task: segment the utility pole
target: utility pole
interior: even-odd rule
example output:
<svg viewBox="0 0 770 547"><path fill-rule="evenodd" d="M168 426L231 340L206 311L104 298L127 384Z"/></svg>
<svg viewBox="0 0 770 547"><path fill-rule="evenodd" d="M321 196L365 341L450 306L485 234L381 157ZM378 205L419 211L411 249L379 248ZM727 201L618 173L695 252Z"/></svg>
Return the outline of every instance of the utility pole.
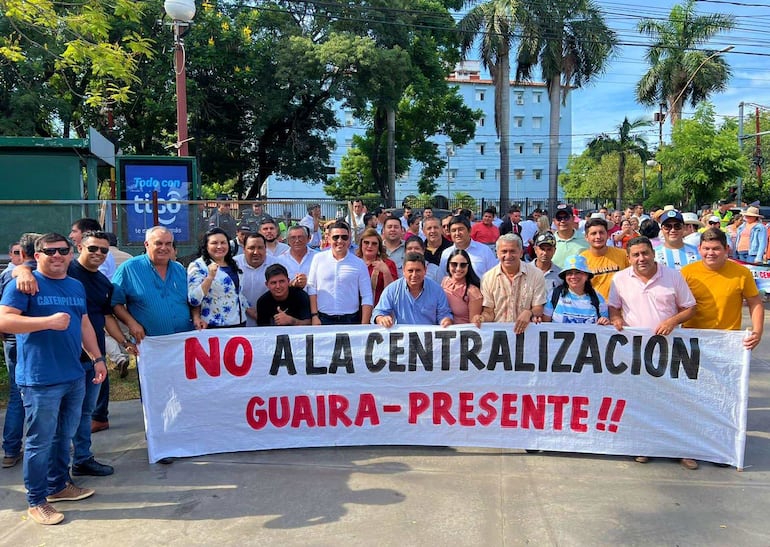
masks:
<svg viewBox="0 0 770 547"><path fill-rule="evenodd" d="M763 159L761 147L760 122L760 111L759 107L755 107L755 122L756 144L754 159L754 163L756 167L758 188L762 189L762 173Z"/></svg>

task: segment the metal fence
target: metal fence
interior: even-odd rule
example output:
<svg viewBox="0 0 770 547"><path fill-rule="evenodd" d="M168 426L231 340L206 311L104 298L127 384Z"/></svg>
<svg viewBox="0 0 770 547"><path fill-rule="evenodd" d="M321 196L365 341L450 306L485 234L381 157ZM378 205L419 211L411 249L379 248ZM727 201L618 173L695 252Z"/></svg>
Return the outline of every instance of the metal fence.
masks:
<svg viewBox="0 0 770 547"><path fill-rule="evenodd" d="M121 201L31 200L0 200L0 261L8 261L7 249L23 232L57 232L68 235L74 222L81 218L87 217L99 220L105 230L116 234L120 247L132 254L140 254L143 250L144 231L158 223L174 230L180 256L197 252L198 242L209 226L209 220L221 202L215 200L154 202L149 200ZM349 202L317 199L297 200L268 199L263 201L263 211L285 225L297 222L306 215L308 205L319 203L323 219L343 218L348 215ZM416 209L428 205L443 209L466 207L478 214L493 205L501 216L507 211L500 209L498 201L482 199L476 200L453 200L440 203L409 199L408 204ZM520 207L525 216L537 208L546 208L547 198L527 198L512 202ZM253 201L234 201L229 202L232 218L237 222L246 210L252 210ZM607 201L586 199L573 202L576 207L586 210L597 209ZM367 204L371 211L378 204Z"/></svg>

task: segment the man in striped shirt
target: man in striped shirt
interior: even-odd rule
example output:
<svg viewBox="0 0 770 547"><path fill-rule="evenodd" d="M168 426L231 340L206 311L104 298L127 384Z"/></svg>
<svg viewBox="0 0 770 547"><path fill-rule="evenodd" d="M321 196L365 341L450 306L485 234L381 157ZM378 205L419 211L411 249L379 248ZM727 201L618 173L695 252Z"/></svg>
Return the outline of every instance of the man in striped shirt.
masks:
<svg viewBox="0 0 770 547"><path fill-rule="evenodd" d="M674 269L679 270L684 266L690 263L700 260L700 255L697 247L684 243L684 220L682 214L675 210L669 210L664 212L660 219L663 243L655 247L655 261L659 263Z"/></svg>

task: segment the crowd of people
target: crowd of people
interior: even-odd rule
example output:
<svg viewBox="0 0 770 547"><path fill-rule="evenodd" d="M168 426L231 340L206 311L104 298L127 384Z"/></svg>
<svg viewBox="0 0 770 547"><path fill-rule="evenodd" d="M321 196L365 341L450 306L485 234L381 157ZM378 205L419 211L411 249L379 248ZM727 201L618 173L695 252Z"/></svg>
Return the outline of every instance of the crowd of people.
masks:
<svg viewBox="0 0 770 547"><path fill-rule="evenodd" d="M273 326L371 324L390 329L395 325L434 325L510 323L517 334L540 322L595 324L612 330L638 326L666 336L678 327L741 330L743 301L748 304L751 325L743 346L753 350L762 338L765 306L750 271L732 257L749 263L765 261L768 236L757 207L751 205L738 215L723 201L700 217L668 206L646 212L640 204L622 211L599 210L581 218L571 205L560 204L550 213L538 208L525 217L514 205L502 219L489 207L475 223L473 212L461 208L441 219L427 206L419 216L407 207L400 218L380 208L368 213L361 200L354 200L348 218L323 222L318 204L308 206L307 215L296 224L272 219L258 203L235 220L225 206L209 217L197 257L185 268L177 259L173 233L160 225L146 230L143 254L128 258L93 218L76 221L69 235L26 233L10 246L11 263L0 279L0 323L11 390L3 431L4 467L13 467L23 458L29 517L42 524L56 524L65 518L53 503L85 499L95 491L74 485L73 475L110 475L114 468L96 461L90 448L92 434L108 428L109 389L106 362L107 355L123 377L143 338L201 329ZM697 461L685 457L682 466L696 470Z"/></svg>

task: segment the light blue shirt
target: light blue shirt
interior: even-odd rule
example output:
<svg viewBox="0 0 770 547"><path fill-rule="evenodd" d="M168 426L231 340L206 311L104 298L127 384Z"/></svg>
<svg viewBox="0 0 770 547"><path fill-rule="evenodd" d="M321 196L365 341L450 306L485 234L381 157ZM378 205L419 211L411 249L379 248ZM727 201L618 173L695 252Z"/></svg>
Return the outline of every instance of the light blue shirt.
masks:
<svg viewBox="0 0 770 547"><path fill-rule="evenodd" d="M169 261L165 279L161 278L147 255L141 255L123 262L111 280L116 287L113 297L113 304L125 304L129 312L137 322L141 324L148 336L158 336L193 330L187 296L187 275L183 266L175 261Z"/></svg>
<svg viewBox="0 0 770 547"><path fill-rule="evenodd" d="M454 319L444 291L439 284L428 278L424 279L423 291L415 298L410 292L405 279L401 278L386 286L380 299L372 314L371 322L375 324L375 319L379 316L393 316L395 323L410 325L438 325L445 318Z"/></svg>

